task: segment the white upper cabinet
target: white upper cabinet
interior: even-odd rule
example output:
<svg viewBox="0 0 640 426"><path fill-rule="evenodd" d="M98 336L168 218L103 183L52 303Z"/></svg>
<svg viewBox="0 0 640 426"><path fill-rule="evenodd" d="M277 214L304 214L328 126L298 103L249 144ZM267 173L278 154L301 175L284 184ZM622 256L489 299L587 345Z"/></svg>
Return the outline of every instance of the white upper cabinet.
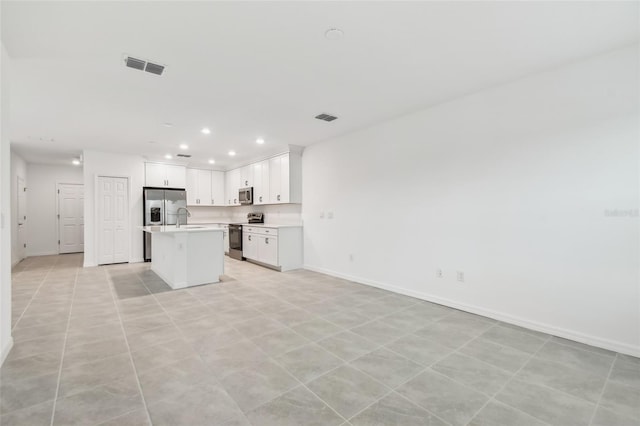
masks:
<svg viewBox="0 0 640 426"><path fill-rule="evenodd" d="M241 180L241 169L232 169L234 170L227 171L225 175L226 185L226 205L231 206L241 205L240 204L238 199Z"/></svg>
<svg viewBox="0 0 640 426"><path fill-rule="evenodd" d="M211 199L211 205L220 206L239 206L238 191L243 188L253 188L253 204L277 204L294 203L298 204L302 202L302 158L300 154L291 152L224 172L212 172ZM216 178L216 173L220 173L220 178ZM201 197L200 205L204 204Z"/></svg>
<svg viewBox="0 0 640 426"><path fill-rule="evenodd" d="M240 168L240 188L246 188L254 186L254 170L253 165L248 165Z"/></svg>
<svg viewBox="0 0 640 426"><path fill-rule="evenodd" d="M225 193L225 173L220 171L211 171L211 205L216 206L226 206Z"/></svg>
<svg viewBox="0 0 640 426"><path fill-rule="evenodd" d="M173 188L186 188L186 169L184 166L170 165L166 165L166 169L167 181L168 182L167 186Z"/></svg>
<svg viewBox="0 0 640 426"><path fill-rule="evenodd" d="M145 163L145 185L151 187L186 188L186 169L184 166L172 165L157 163Z"/></svg>
<svg viewBox="0 0 640 426"><path fill-rule="evenodd" d="M269 173L269 159L253 164L253 169L254 187L253 198L254 204L260 205L265 204L269 204L270 200L269 185L270 180Z"/></svg>
<svg viewBox="0 0 640 426"><path fill-rule="evenodd" d="M210 170L194 169L187 169L187 183L186 187L187 193L187 205L192 206L203 205L207 206L212 205L212 173Z"/></svg>
<svg viewBox="0 0 640 426"><path fill-rule="evenodd" d="M186 187L186 191L187 205L190 206L197 205L197 199L198 195L197 184L198 178L197 180L198 169L187 169L186 174L186 178L187 182Z"/></svg>
<svg viewBox="0 0 640 426"><path fill-rule="evenodd" d="M291 153L287 153L269 159L269 204L294 203L301 203L301 158L299 154Z"/></svg>

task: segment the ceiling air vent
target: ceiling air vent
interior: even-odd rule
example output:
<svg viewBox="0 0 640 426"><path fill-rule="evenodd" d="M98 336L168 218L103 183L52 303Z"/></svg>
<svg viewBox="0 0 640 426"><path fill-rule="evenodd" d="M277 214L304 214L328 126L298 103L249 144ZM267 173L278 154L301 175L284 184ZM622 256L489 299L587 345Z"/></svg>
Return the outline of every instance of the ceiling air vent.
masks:
<svg viewBox="0 0 640 426"><path fill-rule="evenodd" d="M163 72L165 67L161 65L156 64L149 62L148 61L146 66L145 71L158 75L162 75Z"/></svg>
<svg viewBox="0 0 640 426"><path fill-rule="evenodd" d="M166 66L150 62L140 59L125 55L124 57L125 65L128 67L158 75L162 75Z"/></svg>
<svg viewBox="0 0 640 426"><path fill-rule="evenodd" d="M187 154L177 154L176 156L178 157L189 158L193 155Z"/></svg>
<svg viewBox="0 0 640 426"><path fill-rule="evenodd" d="M318 115L314 118L325 121L330 122L337 119L338 117L328 114L325 113Z"/></svg>
<svg viewBox="0 0 640 426"><path fill-rule="evenodd" d="M140 70L144 70L145 65L145 61L131 57L127 57L126 56L125 61L126 66L132 68Z"/></svg>

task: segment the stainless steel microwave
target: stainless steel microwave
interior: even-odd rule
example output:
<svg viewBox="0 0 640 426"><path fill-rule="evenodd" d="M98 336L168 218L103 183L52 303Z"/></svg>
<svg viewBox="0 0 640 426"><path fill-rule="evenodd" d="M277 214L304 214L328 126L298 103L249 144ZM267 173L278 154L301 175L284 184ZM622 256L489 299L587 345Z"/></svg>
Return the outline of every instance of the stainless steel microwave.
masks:
<svg viewBox="0 0 640 426"><path fill-rule="evenodd" d="M239 203L242 205L248 205L253 204L253 188L251 187L247 187L249 188L245 188L239 189Z"/></svg>

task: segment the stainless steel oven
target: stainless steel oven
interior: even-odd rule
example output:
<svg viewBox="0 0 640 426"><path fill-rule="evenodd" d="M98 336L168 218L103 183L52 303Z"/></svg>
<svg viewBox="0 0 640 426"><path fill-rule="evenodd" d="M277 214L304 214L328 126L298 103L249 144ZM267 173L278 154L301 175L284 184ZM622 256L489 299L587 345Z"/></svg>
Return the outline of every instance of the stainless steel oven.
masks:
<svg viewBox="0 0 640 426"><path fill-rule="evenodd" d="M253 187L247 187L249 188L245 188L239 189L239 203L242 205L249 205L253 204Z"/></svg>
<svg viewBox="0 0 640 426"><path fill-rule="evenodd" d="M229 248L229 256L235 259L239 260L243 260L242 243L242 225L234 224L230 224L228 228Z"/></svg>

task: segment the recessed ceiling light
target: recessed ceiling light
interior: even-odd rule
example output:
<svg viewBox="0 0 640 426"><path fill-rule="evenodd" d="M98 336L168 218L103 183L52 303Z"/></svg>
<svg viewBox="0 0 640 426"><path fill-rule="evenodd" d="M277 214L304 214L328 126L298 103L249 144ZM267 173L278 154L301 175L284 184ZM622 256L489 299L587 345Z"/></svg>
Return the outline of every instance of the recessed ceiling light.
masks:
<svg viewBox="0 0 640 426"><path fill-rule="evenodd" d="M165 157L165 159L171 159L173 158L172 155L168 154L166 154Z"/></svg>
<svg viewBox="0 0 640 426"><path fill-rule="evenodd" d="M325 38L329 39L330 40L336 40L341 39L344 35L343 31L339 29L335 28L330 28L332 29L328 29L325 33Z"/></svg>
<svg viewBox="0 0 640 426"><path fill-rule="evenodd" d="M183 150L186 150L190 147L185 143L181 143L179 146L179 148Z"/></svg>
<svg viewBox="0 0 640 426"><path fill-rule="evenodd" d="M265 139L259 138L256 140L257 145L258 144L264 144L265 141L263 140Z"/></svg>
<svg viewBox="0 0 640 426"><path fill-rule="evenodd" d="M236 154L236 152L232 150L228 152L228 155L231 156L235 156Z"/></svg>
<svg viewBox="0 0 640 426"><path fill-rule="evenodd" d="M80 160L76 159L73 159L72 162L73 165L80 165Z"/></svg>
<svg viewBox="0 0 640 426"><path fill-rule="evenodd" d="M210 164L214 164L215 162L215 160L213 159L209 159L208 162Z"/></svg>
<svg viewBox="0 0 640 426"><path fill-rule="evenodd" d="M210 129L205 127L206 128L204 128L200 131L204 134L208 134L207 135L211 133Z"/></svg>
<svg viewBox="0 0 640 426"><path fill-rule="evenodd" d="M162 124L166 127L173 127L173 124L169 122L166 122Z"/></svg>

